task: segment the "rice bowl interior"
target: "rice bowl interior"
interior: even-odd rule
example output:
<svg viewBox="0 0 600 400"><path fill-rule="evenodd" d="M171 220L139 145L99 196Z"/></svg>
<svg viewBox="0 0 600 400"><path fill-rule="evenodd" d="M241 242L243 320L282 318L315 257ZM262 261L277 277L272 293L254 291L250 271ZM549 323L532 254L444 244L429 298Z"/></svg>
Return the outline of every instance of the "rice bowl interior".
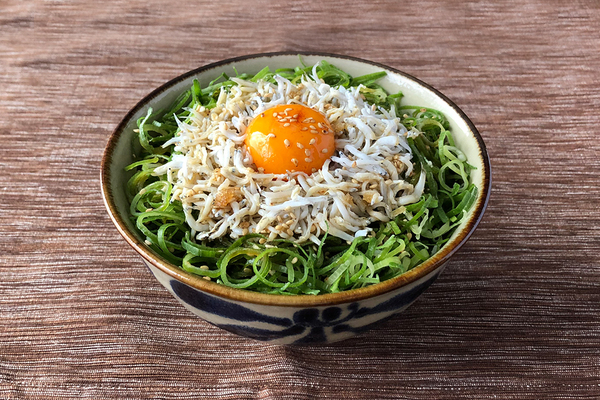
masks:
<svg viewBox="0 0 600 400"><path fill-rule="evenodd" d="M217 101L218 107L209 110L197 107L191 120L180 124L182 134L170 142L180 154L161 167L174 187L174 193L184 206L186 221L199 239L214 239L226 236L238 238L248 233L262 233L268 242L280 237L300 243L307 242L318 244L325 232L347 241L372 234L372 221L385 221L393 218L404 206L418 201L424 191L424 172L420 172L414 185L405 178L412 173L413 164L406 140L413 133L397 123L395 112L378 109L364 102L358 90L330 87L317 80L306 79L298 86L283 81L273 84L239 81L237 86ZM335 153L318 169L308 174L291 170L283 174L270 174L255 168L253 159L245 145L245 129L253 119L279 104L289 104L302 103L326 115L336 134ZM456 250L457 241L464 242L481 215L487 201L489 170L480 153L480 147L473 145L475 135L473 126L455 106L430 88L395 71L387 70L388 75L379 82L390 92L402 91L406 102L438 109L447 116L457 145L475 167L469 175L480 191L477 203L447 245L450 249L411 271L403 280L409 280L427 265L444 259ZM194 71L169 84L169 90L160 89L150 95L155 108L163 107L174 100L178 92L189 86L194 76ZM377 65L358 65L352 60L331 57L331 61L349 73L360 74L376 72L387 68ZM126 227L126 239L144 249L143 239L121 209L118 226ZM139 104L116 131L134 130L135 119L143 118L146 110ZM134 140L127 146L118 146L112 157L132 161L131 154L140 151ZM236 69L257 71L265 65L248 58L236 64ZM124 203L127 195L112 181L110 203ZM214 78L222 71L217 66L202 72L204 82ZM297 55L277 57L276 64L297 64ZM222 207L214 207L215 201L231 188L235 191L223 202ZM146 248L141 254L156 263L157 256ZM302 58L308 63L319 61L325 57L307 55ZM119 175L118 167L111 165L110 175ZM192 278L194 285L206 285ZM185 157L195 153L197 157Z"/></svg>

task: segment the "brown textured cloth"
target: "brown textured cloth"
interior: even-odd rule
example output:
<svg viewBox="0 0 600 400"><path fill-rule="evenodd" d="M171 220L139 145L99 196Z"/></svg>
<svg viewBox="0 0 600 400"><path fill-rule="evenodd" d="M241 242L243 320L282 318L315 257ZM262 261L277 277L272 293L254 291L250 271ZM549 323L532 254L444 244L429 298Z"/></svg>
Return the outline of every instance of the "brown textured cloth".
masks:
<svg viewBox="0 0 600 400"><path fill-rule="evenodd" d="M350 2L301 0L288 2L226 0L214 2L0 0L0 394L1 399L133 398L298 399L324 398L341 399L479 399L600 398L600 177L600 32L599 1L515 0L500 2L472 1ZM188 70L222 59L252 53L283 50L322 51L361 57L393 66L428 82L450 97L470 116L487 143L493 166L493 193L486 216L470 242L456 255L443 275L411 308L366 334L338 344L322 347L279 347L241 338L209 325L186 311L158 284L108 220L99 192L99 164L108 136L128 110L151 89Z"/></svg>

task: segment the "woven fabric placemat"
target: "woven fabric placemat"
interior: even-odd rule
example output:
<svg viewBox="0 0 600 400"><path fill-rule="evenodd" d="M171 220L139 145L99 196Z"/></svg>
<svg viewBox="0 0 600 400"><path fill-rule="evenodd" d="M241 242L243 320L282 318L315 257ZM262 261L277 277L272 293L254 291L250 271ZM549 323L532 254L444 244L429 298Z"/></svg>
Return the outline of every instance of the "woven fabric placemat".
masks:
<svg viewBox="0 0 600 400"><path fill-rule="evenodd" d="M109 2L1 0L0 5L0 399L122 399L126 398L213 399L495 399L600 398L600 145L600 4L596 1L435 1L313 2L227 1L207 2L113 1ZM414 75L442 91L463 109L481 132L492 160L493 191L487 212L476 233L452 260L438 281L409 309L363 335L331 346L285 347L264 344L220 330L189 313L160 286L109 221L100 196L99 165L109 135L131 107L154 88L181 73L218 60L253 53L285 50L332 52L380 62Z"/></svg>

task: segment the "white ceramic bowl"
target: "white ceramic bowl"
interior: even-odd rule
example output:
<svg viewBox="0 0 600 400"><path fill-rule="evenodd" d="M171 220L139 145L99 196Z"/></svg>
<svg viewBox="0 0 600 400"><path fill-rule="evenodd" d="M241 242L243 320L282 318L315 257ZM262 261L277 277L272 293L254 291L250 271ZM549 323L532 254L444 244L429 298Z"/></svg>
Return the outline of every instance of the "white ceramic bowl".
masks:
<svg viewBox="0 0 600 400"><path fill-rule="evenodd" d="M432 87L407 74L383 65L350 57L329 54L301 53L305 65L312 65L324 59L354 76L385 70L388 75L378 82L390 92L403 91L403 103L436 109L444 113L449 121L456 144L466 155L470 163L477 168L471 172L472 181L478 188L478 198L463 223L455 232L451 240L436 254L427 261L402 275L372 286L334 294L289 296L264 294L230 288L195 276L168 262L149 249L129 218L129 207L125 192L126 182L129 176L123 169L133 161L133 154L140 150L133 130L137 119L145 114L148 106L159 109L168 105L182 92L190 87L195 77L204 85L225 72L234 76L234 68L240 72L256 73L267 65L272 69L299 66L298 53L271 53L235 58L208 65L186 73L162 85L143 99L129 112L111 135L103 158L101 176L103 197L109 214L122 236L140 255L157 280L189 310L209 322L229 331L260 340L283 344L333 342L350 337L371 327L377 322L405 309L437 278L450 258L470 237L482 217L488 201L491 185L490 164L483 140L472 123L454 103Z"/></svg>

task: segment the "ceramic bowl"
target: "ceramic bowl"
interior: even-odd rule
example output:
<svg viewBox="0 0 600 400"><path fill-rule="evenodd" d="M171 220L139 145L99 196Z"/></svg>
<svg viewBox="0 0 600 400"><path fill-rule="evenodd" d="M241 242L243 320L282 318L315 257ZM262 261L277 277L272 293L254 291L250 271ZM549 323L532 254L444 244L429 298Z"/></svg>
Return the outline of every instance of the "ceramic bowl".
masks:
<svg viewBox="0 0 600 400"><path fill-rule="evenodd" d="M140 149L133 132L137 119L146 113L148 106L158 109L171 103L179 94L190 87L195 77L204 85L223 73L234 74L233 68L241 72L256 73L267 65L272 69L299 66L299 53L269 53L235 58L208 65L186 73L164 84L142 99L124 118L110 137L102 162L101 180L103 196L109 215L123 237L139 254L157 280L185 307L208 322L229 331L258 340L281 344L328 343L348 338L407 308L439 275L452 255L466 242L482 218L490 193L491 180L489 159L482 138L466 115L449 99L429 85L407 74L383 65L351 57L328 54L301 54L305 65L312 65L321 60L326 60L354 76L384 70L388 74L379 83L390 92L402 91L404 95L403 103L431 107L444 113L448 119L457 145L476 168L472 173L472 179L479 189L478 199L469 212L468 216L447 244L429 260L400 276L369 287L334 294L285 296L263 294L226 287L190 274L163 259L149 248L128 217L128 204L124 190L128 177L123 168L132 162L134 153Z"/></svg>

